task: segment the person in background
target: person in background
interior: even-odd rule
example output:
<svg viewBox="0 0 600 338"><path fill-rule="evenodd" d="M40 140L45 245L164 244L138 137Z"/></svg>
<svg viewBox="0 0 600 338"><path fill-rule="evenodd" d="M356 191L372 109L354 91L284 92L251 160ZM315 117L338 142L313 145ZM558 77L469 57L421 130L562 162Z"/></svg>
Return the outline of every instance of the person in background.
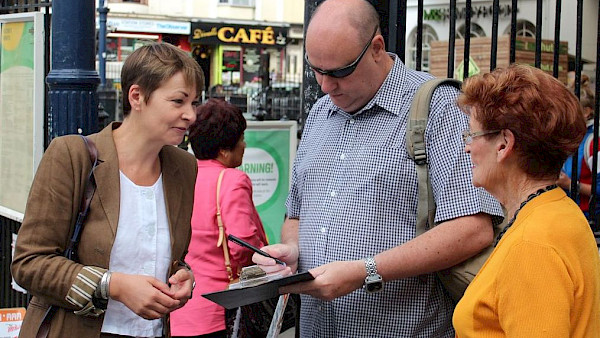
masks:
<svg viewBox="0 0 600 338"><path fill-rule="evenodd" d="M500 205L487 193L472 186L468 155L463 152L460 132L467 128L468 120L455 103L459 91L448 85L441 86L433 93L429 119L425 132L428 165L436 206L435 227L420 236L415 235L418 197L416 163L410 159L406 149L406 133L409 107L418 87L433 76L406 68L397 55L386 52L376 9L366 0L326 0L316 9L307 28L305 43L306 59L325 95L314 104L306 122L292 171L292 182L286 205L288 217L282 228L281 243L265 247L264 251L284 261L291 270L311 271L316 280L280 288L281 293L301 293L300 332L301 337L454 337L451 319L455 305L434 272L451 267L475 255L493 242L493 221L501 221L503 214ZM283 268L272 259L255 254L253 260L270 272Z"/></svg>
<svg viewBox="0 0 600 338"><path fill-rule="evenodd" d="M173 337L226 337L224 308L200 296L204 293L225 290L230 282L225 262L223 248L217 245L219 238L219 229L217 221L217 186L219 175L224 172L219 193L219 203L226 236L231 234L257 247L262 247L268 243L263 226L252 200L252 184L247 174L235 168L241 165L245 148L244 133L246 121L238 107L219 99L210 99L197 109L197 120L190 129L189 141L197 159L198 177L196 181L194 207L192 218L192 234L187 261L192 268L197 285L194 296L185 306L171 315L171 326ZM233 279L237 278L241 268L252 264L253 251L231 243L229 250Z"/></svg>
<svg viewBox="0 0 600 338"><path fill-rule="evenodd" d="M216 84L211 88L210 95L212 97L219 97L221 98L225 96L225 93L224 88L222 84Z"/></svg>
<svg viewBox="0 0 600 338"><path fill-rule="evenodd" d="M579 160L578 165L578 173L579 201L580 207L586 216L589 215L591 191L592 191L592 168L593 160L592 156L593 152L593 131L595 96L589 85L589 77L583 73L581 80L580 97L579 97L583 115L586 122L587 130L586 134L578 149L577 155ZM571 155L565 162L562 168L557 184L566 191L570 193L572 181L572 164L573 158ZM596 188L596 196L600 195L600 183ZM574 86L567 87L574 93ZM598 206L596 206L596 215L600 212Z"/></svg>
<svg viewBox="0 0 600 338"><path fill-rule="evenodd" d="M465 150L471 156L474 186L485 188L506 207L510 222L495 240L496 247L457 305L453 319L457 337L600 337L600 259L594 236L581 210L555 183L564 160L576 150L585 133L585 123L578 100L561 82L539 69L523 65L512 65L505 69L467 79L463 84L459 104L470 117L469 128L463 134Z"/></svg>
<svg viewBox="0 0 600 338"><path fill-rule="evenodd" d="M97 186L78 246L78 263L63 257L80 205L80 201L91 165L89 152L80 136L72 135L55 138L48 147L38 168L30 192L23 222L19 231L11 271L16 281L33 295L20 332L20 337L34 337L47 308L51 305L59 307L50 325L49 337L111 337L115 336L154 337L168 336L168 314L186 303L191 294L194 279L184 260L191 235L190 221L192 213L194 192L190 182L194 182L197 170L193 156L174 146L180 143L188 128L196 119L195 110L203 84L203 75L197 63L183 51L169 44L151 44L138 49L129 56L123 65L121 79L124 102L124 119L122 123L114 122L99 132L88 137L97 145L99 163L93 172Z"/></svg>

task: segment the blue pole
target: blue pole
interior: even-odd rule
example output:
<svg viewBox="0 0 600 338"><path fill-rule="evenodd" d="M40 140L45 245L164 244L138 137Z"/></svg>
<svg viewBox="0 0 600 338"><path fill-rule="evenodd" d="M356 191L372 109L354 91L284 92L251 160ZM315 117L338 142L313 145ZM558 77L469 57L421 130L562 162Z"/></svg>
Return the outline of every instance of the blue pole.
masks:
<svg viewBox="0 0 600 338"><path fill-rule="evenodd" d="M109 11L109 8L105 6L104 0L99 0L98 8L97 10L99 14L98 50L99 69L100 81L102 89L106 86L106 41L107 25L106 27L107 19L107 15Z"/></svg>
<svg viewBox="0 0 600 338"><path fill-rule="evenodd" d="M95 0L61 0L52 2L52 60L51 69L46 79L49 88L48 143L56 136L77 133L88 134L98 131L98 97L96 91L100 79L95 69Z"/></svg>

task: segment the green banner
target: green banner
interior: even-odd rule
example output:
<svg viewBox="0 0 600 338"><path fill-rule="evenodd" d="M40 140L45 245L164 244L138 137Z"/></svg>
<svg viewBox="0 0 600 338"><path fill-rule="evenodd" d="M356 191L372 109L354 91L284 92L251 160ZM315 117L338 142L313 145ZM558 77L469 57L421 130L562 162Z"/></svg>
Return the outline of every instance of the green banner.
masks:
<svg viewBox="0 0 600 338"><path fill-rule="evenodd" d="M245 140L247 144L242 164L238 169L246 172L252 181L253 187L253 200L261 218L270 244L278 243L280 239L281 226L284 220L286 212L285 203L289 189L290 157L290 129L253 129L249 127L245 133Z"/></svg>

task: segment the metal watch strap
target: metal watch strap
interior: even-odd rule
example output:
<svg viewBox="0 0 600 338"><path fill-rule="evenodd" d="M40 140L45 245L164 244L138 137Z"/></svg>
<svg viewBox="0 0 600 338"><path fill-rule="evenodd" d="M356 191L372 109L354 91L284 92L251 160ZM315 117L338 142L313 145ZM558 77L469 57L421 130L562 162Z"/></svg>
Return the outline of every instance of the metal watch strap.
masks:
<svg viewBox="0 0 600 338"><path fill-rule="evenodd" d="M367 257L365 260L365 265L367 273L367 276L377 274L377 269L376 262L374 258L375 257Z"/></svg>
<svg viewBox="0 0 600 338"><path fill-rule="evenodd" d="M365 265L367 273L364 284L365 291L368 293L373 293L381 291L383 288L383 281L382 276L378 274L377 269L376 262L374 257L365 258Z"/></svg>

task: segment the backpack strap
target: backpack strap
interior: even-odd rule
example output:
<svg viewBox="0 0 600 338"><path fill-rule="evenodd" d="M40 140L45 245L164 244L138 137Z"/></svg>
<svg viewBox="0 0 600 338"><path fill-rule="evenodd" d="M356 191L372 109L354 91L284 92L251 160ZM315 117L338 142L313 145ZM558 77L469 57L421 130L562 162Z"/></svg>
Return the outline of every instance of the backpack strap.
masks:
<svg viewBox="0 0 600 338"><path fill-rule="evenodd" d="M450 85L460 90L462 82L454 79L439 79L435 78L427 81L420 86L412 100L407 124L406 139L406 145L408 153L411 158L416 164L416 168L418 179L418 197L417 214L416 235L418 236L434 226L434 220L436 208L428 173L428 165L425 140L425 131L427 124L432 97L435 90L439 85Z"/></svg>
<svg viewBox="0 0 600 338"><path fill-rule="evenodd" d="M64 256L77 262L79 261L77 254L77 249L84 226L87 215L89 211L91 202L97 186L96 185L95 177L93 173L98 164L98 151L94 142L86 136L80 135L88 151L92 166L88 175L87 181L84 187L84 193L80 202L80 209L73 229L74 229L68 246L64 253Z"/></svg>

